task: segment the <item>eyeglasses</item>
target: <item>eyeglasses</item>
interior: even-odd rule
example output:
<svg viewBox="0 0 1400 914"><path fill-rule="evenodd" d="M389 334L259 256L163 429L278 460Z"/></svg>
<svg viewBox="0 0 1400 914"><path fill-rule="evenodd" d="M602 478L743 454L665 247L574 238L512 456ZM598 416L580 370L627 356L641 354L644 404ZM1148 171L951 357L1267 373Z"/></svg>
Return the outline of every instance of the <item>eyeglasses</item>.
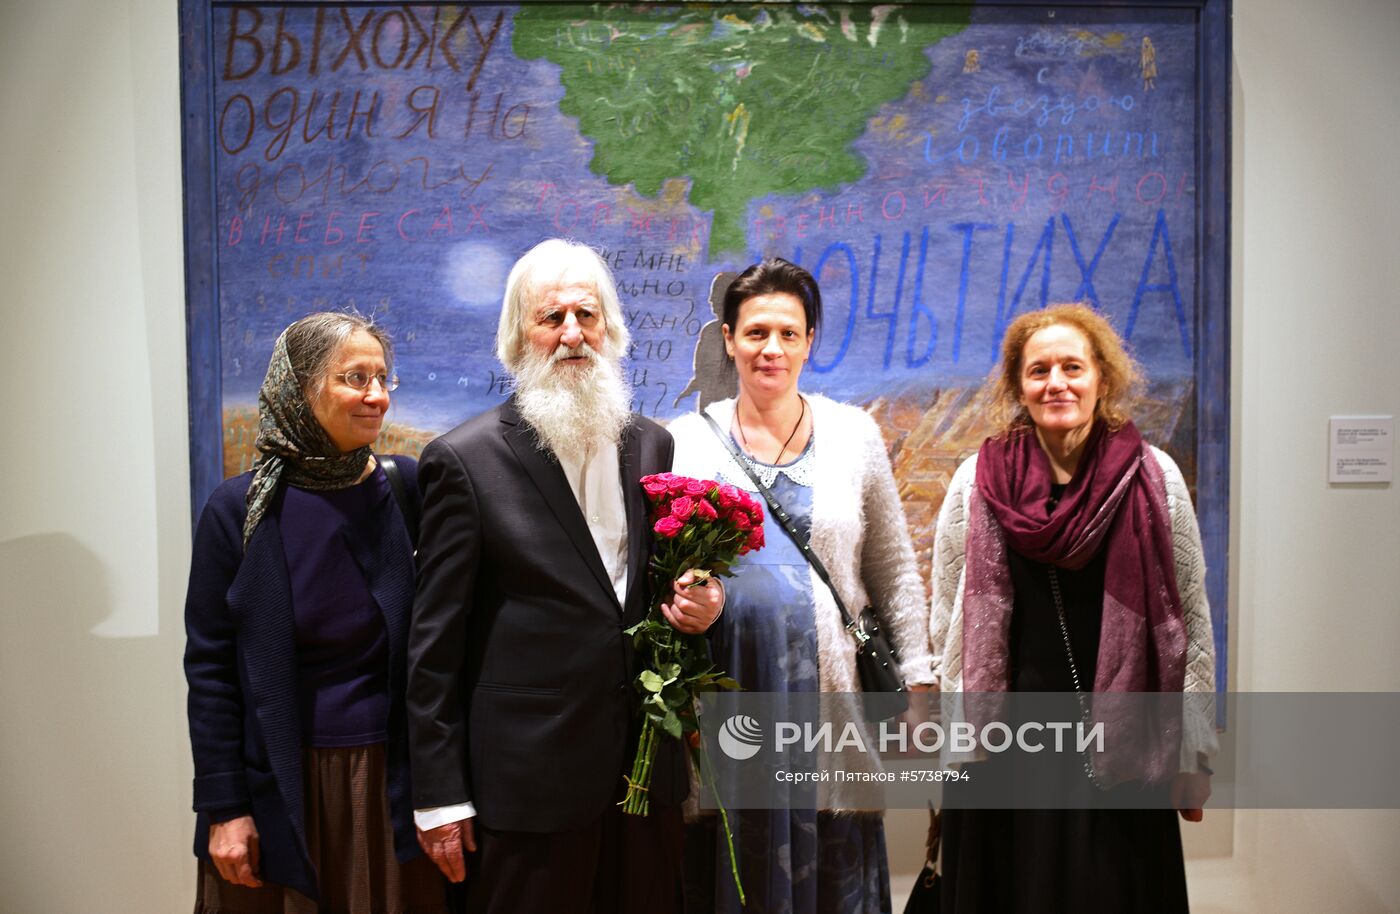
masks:
<svg viewBox="0 0 1400 914"><path fill-rule="evenodd" d="M400 384L398 376L387 376L383 374L372 374L362 371L351 371L332 376L356 390L367 390L373 381L377 381L385 392L393 392Z"/></svg>

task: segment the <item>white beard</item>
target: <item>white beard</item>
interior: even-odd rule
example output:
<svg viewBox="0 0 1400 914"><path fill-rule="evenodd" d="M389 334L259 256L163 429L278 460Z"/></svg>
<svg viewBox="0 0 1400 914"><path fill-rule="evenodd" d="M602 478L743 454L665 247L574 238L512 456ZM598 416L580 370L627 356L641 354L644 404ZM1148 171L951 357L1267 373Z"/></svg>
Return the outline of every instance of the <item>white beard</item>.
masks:
<svg viewBox="0 0 1400 914"><path fill-rule="evenodd" d="M616 448L630 415L631 391L618 362L600 355L585 343L573 350L561 345L550 357L527 349L515 374L514 383L517 404L522 417L535 431L538 447L563 460L578 461L605 447ZM583 367L558 365L561 359L585 354L589 364Z"/></svg>

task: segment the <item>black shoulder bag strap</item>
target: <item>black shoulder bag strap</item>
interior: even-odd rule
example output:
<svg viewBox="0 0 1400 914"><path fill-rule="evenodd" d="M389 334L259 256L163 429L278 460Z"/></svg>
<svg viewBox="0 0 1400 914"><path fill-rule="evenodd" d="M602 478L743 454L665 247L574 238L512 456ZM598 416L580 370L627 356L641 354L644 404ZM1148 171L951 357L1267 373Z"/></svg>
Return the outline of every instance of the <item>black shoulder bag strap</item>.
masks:
<svg viewBox="0 0 1400 914"><path fill-rule="evenodd" d="M418 544L420 514L420 507L417 501L409 497L400 468L396 464L393 457L376 455L376 460L383 469L395 500L404 519L413 547L416 551Z"/></svg>
<svg viewBox="0 0 1400 914"><path fill-rule="evenodd" d="M868 640L868 635L851 616L833 585L823 564L793 525L790 517L769 488L761 481L728 434L723 431L708 413L702 411L702 415L720 441L724 444L736 462L745 472L763 497L772 515L776 517L787 534L803 553L813 569L831 593L841 614L844 626L856 640L859 648Z"/></svg>

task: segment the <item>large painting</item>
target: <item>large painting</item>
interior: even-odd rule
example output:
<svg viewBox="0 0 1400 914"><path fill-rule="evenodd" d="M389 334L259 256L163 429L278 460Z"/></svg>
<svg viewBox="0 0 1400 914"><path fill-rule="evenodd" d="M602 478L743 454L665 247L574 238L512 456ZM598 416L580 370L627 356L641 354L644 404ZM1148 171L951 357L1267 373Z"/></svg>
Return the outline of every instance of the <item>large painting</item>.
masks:
<svg viewBox="0 0 1400 914"><path fill-rule="evenodd" d="M221 479L251 467L257 390L276 334L311 310L354 308L373 315L394 333L401 379L381 450L414 454L432 437L508 395L492 343L505 276L514 259L542 238L561 234L595 244L615 270L633 340L628 365L637 410L663 421L733 391L712 309L727 277L762 256L783 255L817 274L827 309L804 387L865 406L882 425L926 572L935 516L954 467L987 436L987 382L1003 329L1016 314L1059 301L1089 301L1128 339L1151 380L1138 425L1179 462L1194 488L1205 536L1223 685L1227 508L1228 5L1223 2L1046 4L656 4L248 5L185 1L183 17L194 505Z"/></svg>

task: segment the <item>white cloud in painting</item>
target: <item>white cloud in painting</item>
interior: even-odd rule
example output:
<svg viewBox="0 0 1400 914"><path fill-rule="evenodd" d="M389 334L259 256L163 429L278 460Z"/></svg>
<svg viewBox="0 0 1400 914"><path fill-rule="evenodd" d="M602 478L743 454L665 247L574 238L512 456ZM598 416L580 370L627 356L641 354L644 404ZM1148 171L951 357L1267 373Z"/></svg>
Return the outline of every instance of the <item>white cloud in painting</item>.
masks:
<svg viewBox="0 0 1400 914"><path fill-rule="evenodd" d="M498 308L502 300L506 280L513 261L508 255L484 242L470 241L455 245L449 249L444 259L443 271L445 283L455 300L467 306Z"/></svg>

